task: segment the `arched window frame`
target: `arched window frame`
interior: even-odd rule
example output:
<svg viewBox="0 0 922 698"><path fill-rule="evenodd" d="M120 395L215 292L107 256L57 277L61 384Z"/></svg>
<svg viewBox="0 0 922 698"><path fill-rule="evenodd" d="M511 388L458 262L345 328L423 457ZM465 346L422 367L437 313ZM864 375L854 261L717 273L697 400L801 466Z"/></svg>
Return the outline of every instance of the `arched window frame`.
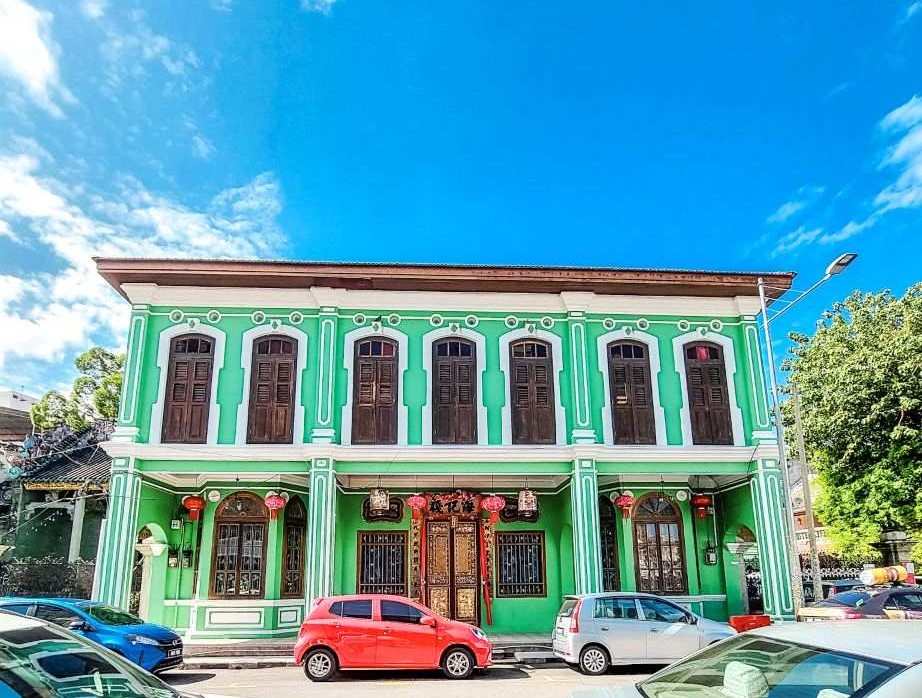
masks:
<svg viewBox="0 0 922 698"><path fill-rule="evenodd" d="M269 514L262 497L251 492L241 491L227 496L217 506L214 517L212 539L212 552L211 569L209 583L209 598L220 599L262 599L266 597L266 586L268 561L266 557L269 531ZM215 586L217 570L217 560L219 549L219 536L221 524L258 525L262 527L261 572L261 583L260 594L239 594L239 580L241 572L241 561L242 542L238 542L236 575L237 573L237 594L218 594L215 590ZM245 498L258 506L260 512L259 516L234 516L223 511L236 498Z"/></svg>
<svg viewBox="0 0 922 698"><path fill-rule="evenodd" d="M366 338L375 337L384 337L395 341L398 347L397 364L397 381L398 385L397 408L397 445L407 445L408 433L408 408L405 403L404 384L403 378L407 369L408 340L406 334L399 330L384 326L378 327L368 326L349 331L344 338L343 364L347 374L346 402L341 412L341 444L352 445L352 434L355 368L354 369L356 343Z"/></svg>
<svg viewBox="0 0 922 698"><path fill-rule="evenodd" d="M694 442L692 430L684 349L687 344L698 342L710 342L718 345L722 348L730 411L733 446L745 446L742 412L737 402L736 391L736 379L737 366L734 341L730 337L710 331L703 334L699 331L692 331L673 338L673 349L676 372L679 374L682 397L680 413L684 446L693 446Z"/></svg>
<svg viewBox="0 0 922 698"><path fill-rule="evenodd" d="M455 338L471 342L475 345L476 359L475 371L477 378L476 412L477 416L477 445L488 445L488 416L483 397L484 378L486 367L486 338L478 332L466 329L458 332L446 327L432 330L423 335L423 367L426 374L426 401L422 411L422 445L432 445L432 431L433 383L434 379L433 366L433 352L436 343L444 339Z"/></svg>
<svg viewBox="0 0 922 698"><path fill-rule="evenodd" d="M598 498L598 510L601 561L600 559L601 590L605 592L621 590L620 535L618 520L621 516L609 497L601 494ZM612 565L606 565L606 538L611 549L607 552L613 553ZM610 526L612 530L606 531L606 526Z"/></svg>
<svg viewBox="0 0 922 698"><path fill-rule="evenodd" d="M555 397L555 419L556 445L564 445L566 441L566 413L562 402L560 377L563 369L563 350L562 339L557 335L547 331L537 329L530 331L526 328L520 328L501 335L499 342L500 369L504 376L504 393L505 399L502 411L502 445L512 445L511 356L511 346L514 342L524 339L540 340L549 344L552 352L553 381Z"/></svg>
<svg viewBox="0 0 922 698"><path fill-rule="evenodd" d="M252 376L252 360L255 343L261 338L268 335L283 335L296 340L297 346L293 419L293 444L302 444L304 440L305 409L302 403L302 390L307 362L308 335L300 329L279 322L277 327L267 324L254 327L244 332L242 336L241 357L241 368L243 372L243 382L241 403L237 407L235 441L237 445L247 445L247 432L249 419L250 387Z"/></svg>
<svg viewBox="0 0 922 698"><path fill-rule="evenodd" d="M160 332L158 337L157 366L159 373L157 400L151 408L151 418L149 426L148 444L160 444L162 440L162 431L165 403L165 394L167 386L171 343L173 339L186 334L201 334L212 338L214 342L214 354L212 371L206 444L216 444L221 408L217 401L217 394L219 379L224 363L226 336L223 331L211 325L202 323L195 319L168 327Z"/></svg>
<svg viewBox="0 0 922 698"><path fill-rule="evenodd" d="M298 495L292 495L284 510L284 516L282 556L281 585L280 594L282 598L302 598L304 593L306 558L306 543L307 507ZM290 549L289 538L290 529L295 529L294 534L300 536L300 554L301 564L298 570L288 570L288 558ZM290 572L298 574L296 589L292 591L285 590L286 576Z"/></svg>
<svg viewBox="0 0 922 698"><path fill-rule="evenodd" d="M679 595L688 593L689 583L689 572L685 546L684 516L681 509L675 502L669 501L673 514L669 516L650 516L641 514L641 505L646 502L664 496L659 492L650 492L638 498L633 507L631 521L631 537L634 557L635 587L638 591L650 592L641 588L641 583L639 557L639 549L636 530L637 526L650 523L660 524L665 523L675 523L678 531L678 548L684 584L681 588L658 590L654 593L660 593L666 595ZM657 538L659 542L658 559L662 562L662 543L657 530ZM660 563L660 577L663 577L662 565Z"/></svg>
<svg viewBox="0 0 922 698"><path fill-rule="evenodd" d="M651 381L651 387L655 432L655 446L665 446L667 442L665 412L660 400L659 379L661 368L658 339L651 334L638 330L628 331L624 328L602 334L597 340L597 353L599 369L604 377L604 397L602 409L603 440L606 445L614 445L614 438L610 370L608 355L608 345L618 341L633 341L646 345L648 351Z"/></svg>

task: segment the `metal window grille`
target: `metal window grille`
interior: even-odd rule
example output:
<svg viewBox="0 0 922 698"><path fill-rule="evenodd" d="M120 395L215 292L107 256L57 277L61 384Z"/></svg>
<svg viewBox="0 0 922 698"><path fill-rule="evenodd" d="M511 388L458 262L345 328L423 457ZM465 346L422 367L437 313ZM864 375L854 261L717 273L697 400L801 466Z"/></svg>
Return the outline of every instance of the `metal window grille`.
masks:
<svg viewBox="0 0 922 698"><path fill-rule="evenodd" d="M498 573L497 597L537 597L546 596L546 587L544 553L544 532L517 532L515 533L497 533Z"/></svg>
<svg viewBox="0 0 922 698"><path fill-rule="evenodd" d="M407 548L407 532L363 532L358 535L360 552L358 594L384 594L407 596L407 577L406 570Z"/></svg>

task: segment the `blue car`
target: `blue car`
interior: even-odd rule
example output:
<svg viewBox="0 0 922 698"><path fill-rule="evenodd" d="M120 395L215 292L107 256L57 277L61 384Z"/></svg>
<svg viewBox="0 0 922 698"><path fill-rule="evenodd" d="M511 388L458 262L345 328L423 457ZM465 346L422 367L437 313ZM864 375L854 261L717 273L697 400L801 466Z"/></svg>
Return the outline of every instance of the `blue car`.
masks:
<svg viewBox="0 0 922 698"><path fill-rule="evenodd" d="M0 609L50 622L87 637L151 672L157 673L178 667L183 661L183 644L181 638L172 630L166 627L145 622L141 619L120 609L93 601L62 598L34 598L9 597L0 599Z"/></svg>

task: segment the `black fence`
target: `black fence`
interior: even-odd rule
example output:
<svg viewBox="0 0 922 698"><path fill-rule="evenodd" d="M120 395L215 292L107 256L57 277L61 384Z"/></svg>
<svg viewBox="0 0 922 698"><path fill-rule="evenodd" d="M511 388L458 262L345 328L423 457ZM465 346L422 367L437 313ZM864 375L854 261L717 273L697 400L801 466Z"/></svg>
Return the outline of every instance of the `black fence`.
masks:
<svg viewBox="0 0 922 698"><path fill-rule="evenodd" d="M45 558L15 558L8 561L0 562L0 596L64 597L89 599L91 595L95 568L95 561L77 561L70 563L61 558L47 557Z"/></svg>

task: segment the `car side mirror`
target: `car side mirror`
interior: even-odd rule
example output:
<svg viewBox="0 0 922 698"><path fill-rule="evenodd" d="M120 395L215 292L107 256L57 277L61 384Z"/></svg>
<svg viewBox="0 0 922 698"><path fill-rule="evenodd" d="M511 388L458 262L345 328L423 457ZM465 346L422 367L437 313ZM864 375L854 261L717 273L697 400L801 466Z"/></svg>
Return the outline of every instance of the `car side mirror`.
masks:
<svg viewBox="0 0 922 698"><path fill-rule="evenodd" d="M690 625L697 625L698 623L698 618L694 615L689 613L686 617L686 622Z"/></svg>
<svg viewBox="0 0 922 698"><path fill-rule="evenodd" d="M436 627L436 621L434 617L428 616L422 616L420 619L420 625L431 627Z"/></svg>
<svg viewBox="0 0 922 698"><path fill-rule="evenodd" d="M79 632L85 632L93 630L88 623L82 620L75 620L68 624L68 629L72 631Z"/></svg>

